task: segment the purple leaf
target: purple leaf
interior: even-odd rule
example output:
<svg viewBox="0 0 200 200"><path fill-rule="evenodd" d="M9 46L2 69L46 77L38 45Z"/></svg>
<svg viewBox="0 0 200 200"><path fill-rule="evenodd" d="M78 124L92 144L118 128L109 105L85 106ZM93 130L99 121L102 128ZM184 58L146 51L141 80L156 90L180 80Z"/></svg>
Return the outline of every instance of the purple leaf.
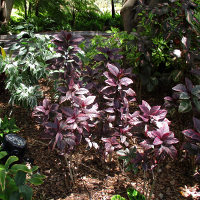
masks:
<svg viewBox="0 0 200 200"><path fill-rule="evenodd" d="M188 91L192 92L191 91L193 87L193 85L191 81L191 80L186 77L185 79L185 83L188 90Z"/></svg>
<svg viewBox="0 0 200 200"><path fill-rule="evenodd" d="M68 138L65 138L65 142L70 146L72 147L76 145L75 139L70 137L66 137Z"/></svg>
<svg viewBox="0 0 200 200"><path fill-rule="evenodd" d="M180 84L179 84L172 88L174 91L181 92L187 92L187 90L185 86L186 85Z"/></svg>
<svg viewBox="0 0 200 200"><path fill-rule="evenodd" d="M150 110L150 115L154 115L160 110L160 106L153 106Z"/></svg>
<svg viewBox="0 0 200 200"><path fill-rule="evenodd" d="M52 104L50 107L50 111L54 112L58 110L59 106L58 104Z"/></svg>
<svg viewBox="0 0 200 200"><path fill-rule="evenodd" d="M163 98L165 99L163 100L172 101L173 101L173 98L169 96L167 96Z"/></svg>
<svg viewBox="0 0 200 200"><path fill-rule="evenodd" d="M45 124L45 127L48 129L57 129L58 125L56 123L48 122Z"/></svg>
<svg viewBox="0 0 200 200"><path fill-rule="evenodd" d="M102 54L98 54L94 56L94 60L98 62L101 61L105 61L106 59L106 57Z"/></svg>
<svg viewBox="0 0 200 200"><path fill-rule="evenodd" d="M84 106L84 103L82 99L78 97L74 96L72 98L75 104L79 105L80 106Z"/></svg>
<svg viewBox="0 0 200 200"><path fill-rule="evenodd" d="M200 133L197 132L192 129L189 129L185 130L182 132L185 136L194 140L196 140L200 142Z"/></svg>
<svg viewBox="0 0 200 200"><path fill-rule="evenodd" d="M163 141L159 139L161 138L156 137L154 140L153 145L160 145L164 142Z"/></svg>
<svg viewBox="0 0 200 200"><path fill-rule="evenodd" d="M85 105L87 106L93 103L96 97L97 96L88 96L84 101Z"/></svg>
<svg viewBox="0 0 200 200"><path fill-rule="evenodd" d="M130 88L128 90L124 90L128 96L136 96L136 95L135 91Z"/></svg>
<svg viewBox="0 0 200 200"><path fill-rule="evenodd" d="M193 118L194 128L196 129L199 134L200 132L200 120L194 117Z"/></svg>
<svg viewBox="0 0 200 200"><path fill-rule="evenodd" d="M77 120L79 122L85 121L89 119L88 115L82 113L78 115Z"/></svg>
<svg viewBox="0 0 200 200"><path fill-rule="evenodd" d="M121 79L120 78L120 83L123 85L127 86L133 83L133 82L130 78L124 77Z"/></svg>
<svg viewBox="0 0 200 200"><path fill-rule="evenodd" d="M154 144L153 146L148 140L145 140L139 144L146 150L148 150L154 148Z"/></svg>
<svg viewBox="0 0 200 200"><path fill-rule="evenodd" d="M107 66L110 72L116 77L118 76L119 72L119 70L115 65L108 63Z"/></svg>
<svg viewBox="0 0 200 200"><path fill-rule="evenodd" d="M35 109L37 111L45 113L46 111L43 106L36 106Z"/></svg>
<svg viewBox="0 0 200 200"><path fill-rule="evenodd" d="M43 106L44 108L48 108L49 104L50 106L50 101L51 100L45 99L43 101Z"/></svg>
<svg viewBox="0 0 200 200"><path fill-rule="evenodd" d="M57 90L62 93L65 93L69 90L67 88L62 86L63 87L58 87Z"/></svg>
<svg viewBox="0 0 200 200"><path fill-rule="evenodd" d="M146 114L149 114L151 107L150 106L146 101L142 100L142 105L139 105L139 107L142 112Z"/></svg>
<svg viewBox="0 0 200 200"><path fill-rule="evenodd" d="M89 93L89 91L85 88L80 88L77 92L76 90L76 94L81 95Z"/></svg>
<svg viewBox="0 0 200 200"><path fill-rule="evenodd" d="M62 113L63 113L68 116L70 117L73 116L73 112L74 113L72 108L66 107L62 107L64 108L61 108Z"/></svg>
<svg viewBox="0 0 200 200"><path fill-rule="evenodd" d="M53 148L52 148L54 151L56 144L59 142L57 141L61 141L63 137L63 135L62 134L58 132L56 135L54 145L53 143Z"/></svg>
<svg viewBox="0 0 200 200"><path fill-rule="evenodd" d="M127 137L123 135L120 136L121 142L122 144L126 142Z"/></svg>
<svg viewBox="0 0 200 200"><path fill-rule="evenodd" d="M106 111L104 112L113 113L114 113L114 109L112 108L108 108L104 110Z"/></svg>
<svg viewBox="0 0 200 200"><path fill-rule="evenodd" d="M115 86L113 87L117 86L117 85L113 79L108 79L104 82L111 86Z"/></svg>
<svg viewBox="0 0 200 200"><path fill-rule="evenodd" d="M110 86L107 86L105 87L100 91L106 95L114 94L116 91L116 89Z"/></svg>
<svg viewBox="0 0 200 200"><path fill-rule="evenodd" d="M192 73L196 75L200 76L200 68L195 68L197 69L192 69L191 72Z"/></svg>
<svg viewBox="0 0 200 200"><path fill-rule="evenodd" d="M60 99L59 103L61 104L68 100L69 99L65 96L61 96Z"/></svg>

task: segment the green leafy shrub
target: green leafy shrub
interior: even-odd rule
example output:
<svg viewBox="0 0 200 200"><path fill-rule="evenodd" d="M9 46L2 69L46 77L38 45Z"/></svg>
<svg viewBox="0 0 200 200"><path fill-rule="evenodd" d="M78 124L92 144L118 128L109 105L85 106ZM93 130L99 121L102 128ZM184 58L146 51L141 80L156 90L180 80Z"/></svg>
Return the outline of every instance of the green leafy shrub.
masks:
<svg viewBox="0 0 200 200"><path fill-rule="evenodd" d="M22 198L25 200L30 200L32 199L33 191L31 187L29 186L30 184L37 185L41 185L43 182L44 176L37 173L36 172L38 168L37 166L32 167L34 168L29 169L26 165L22 164L13 164L19 159L15 156L10 156L4 164L0 162L0 199L5 200L11 200L9 199L17 200ZM0 151L0 161L8 154L4 151Z"/></svg>
<svg viewBox="0 0 200 200"><path fill-rule="evenodd" d="M0 72L4 72L6 76L6 89L8 89L11 95L9 102L13 105L14 103L22 105L26 107L34 107L37 103L38 98L42 97L42 92L40 89L38 81L42 78L45 78L48 73L49 73L46 69L47 66L46 61L56 56L57 55L52 48L54 47L50 42L50 37L41 35L35 35L31 31L27 32L22 32L17 36L20 38L20 42L12 46L11 51L18 54L13 58L13 56L9 57L4 54L3 56L4 64L0 67ZM27 37L29 38L22 38Z"/></svg>
<svg viewBox="0 0 200 200"><path fill-rule="evenodd" d="M4 134L15 133L19 131L20 130L15 123L15 122L14 118L9 119L6 115L2 120L0 117L0 137L3 137Z"/></svg>

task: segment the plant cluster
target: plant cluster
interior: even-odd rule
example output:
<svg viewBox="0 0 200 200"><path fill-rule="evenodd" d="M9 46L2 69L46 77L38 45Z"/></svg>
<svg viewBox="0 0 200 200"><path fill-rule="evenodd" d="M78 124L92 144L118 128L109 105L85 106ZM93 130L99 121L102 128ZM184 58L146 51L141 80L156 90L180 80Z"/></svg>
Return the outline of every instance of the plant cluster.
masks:
<svg viewBox="0 0 200 200"><path fill-rule="evenodd" d="M36 172L38 168L39 167L35 166L31 168L28 167L24 164L16 164L14 163L18 161L18 157L14 156L9 156L4 164L1 160L7 156L7 152L1 150L0 155L0 199L5 200L11 200L9 199L17 200L22 198L25 200L31 200L32 198L33 193L32 188L28 185L32 184L38 186L36 185L41 185L43 182L44 176Z"/></svg>
<svg viewBox="0 0 200 200"><path fill-rule="evenodd" d="M111 158L113 152L116 151L122 156L126 156L127 149L134 143L142 148L136 150L133 158L129 160L135 169L142 165L144 170L153 172L155 167L167 157L175 158L177 153L176 149L174 146L178 141L169 127L170 122L166 117L167 111L159 106L155 106L151 107L144 99L139 107L140 111L132 108L132 104L136 104L136 94L132 88L134 84L132 70L121 68L119 62L122 58L117 48L111 49L104 47L97 49L100 53L94 56L94 60L96 64L95 68L85 65L76 54L81 52L77 45L81 38L74 38L71 33L64 31L57 35L53 41L57 46L56 51L61 54L61 57L55 58L48 61L52 76L50 76L56 79L57 91L56 98L51 101L45 98L42 103L34 108L33 115L44 128L44 138L50 139L50 145L53 149L58 147L63 154L72 152L81 142L86 142L89 148L95 148L101 155L103 152L104 158ZM141 130L136 132L136 126Z"/></svg>
<svg viewBox="0 0 200 200"><path fill-rule="evenodd" d="M53 50L53 46L50 42L49 36L35 35L31 32L22 32L18 36L20 39L19 43L14 44L10 50L12 54L8 57L2 48L2 58L1 56L2 62L0 68L0 73L4 73L6 77L5 83L6 87L11 95L9 102L11 104L15 103L24 105L26 107L33 107L37 105L37 99L42 97L42 93L39 86L38 80L46 77L48 72L46 69L46 60L56 56L55 52ZM12 52L18 52L17 56L13 57Z"/></svg>

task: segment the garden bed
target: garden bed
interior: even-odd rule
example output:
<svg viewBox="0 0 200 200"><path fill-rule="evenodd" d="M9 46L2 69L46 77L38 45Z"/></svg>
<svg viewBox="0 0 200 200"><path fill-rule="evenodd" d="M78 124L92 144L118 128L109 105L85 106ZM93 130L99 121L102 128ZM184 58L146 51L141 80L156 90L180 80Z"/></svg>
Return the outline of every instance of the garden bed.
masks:
<svg viewBox="0 0 200 200"><path fill-rule="evenodd" d="M48 141L41 140L40 136L43 131L30 116L30 112L18 106L14 106L12 107L7 104L9 98L7 93L1 93L0 98L0 117L7 115L12 111L12 116L16 119L16 123L21 129L19 135L23 137L27 140L28 146L25 156L29 159L32 164L39 166L40 173L44 174L46 178L43 185L34 188L34 199L57 200L75 200L92 199L97 200L110 199L115 194L119 194L122 196L126 197L126 188L130 187L134 187L143 193L143 186L144 182L143 178L143 174L134 175L130 173L122 172L118 158L115 155L113 160L105 164L94 151L86 151L86 146L81 145L72 158L72 165L75 171L76 177L75 183L73 186L70 179L68 169L65 165L64 157L60 155L55 151L51 151L48 147ZM165 166L163 166L155 186L155 190L152 199L160 199L175 200L179 199L183 200L196 199L188 196L190 191L198 191L197 186L197 182L191 175L189 171L190 167L189 162L182 160L175 160L174 162L170 162ZM180 122L176 120L172 128L173 131L183 130L184 123L180 124ZM160 99L151 99L152 102L163 101ZM44 90L48 91L48 87L43 86Z"/></svg>

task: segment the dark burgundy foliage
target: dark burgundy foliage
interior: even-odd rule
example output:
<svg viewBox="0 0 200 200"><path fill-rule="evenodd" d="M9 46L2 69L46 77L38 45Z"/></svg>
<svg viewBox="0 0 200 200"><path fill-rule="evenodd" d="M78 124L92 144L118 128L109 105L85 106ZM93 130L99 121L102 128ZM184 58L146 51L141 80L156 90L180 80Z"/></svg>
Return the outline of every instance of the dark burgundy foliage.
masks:
<svg viewBox="0 0 200 200"><path fill-rule="evenodd" d="M187 140L187 141L183 146L184 149L188 150L188 152L196 156L196 160L197 164L200 164L200 144L199 146L200 142L200 120L194 117L193 116L194 129L189 129L185 130L182 132L185 136Z"/></svg>
<svg viewBox="0 0 200 200"><path fill-rule="evenodd" d="M94 60L98 61L102 61L106 62L109 61L116 62L114 61L119 60L123 58L123 56L118 54L117 54L120 50L118 48L110 49L106 47L102 48L104 47L99 47L96 49L102 53L104 54L97 54L94 58Z"/></svg>
<svg viewBox="0 0 200 200"><path fill-rule="evenodd" d="M148 139L147 139L140 143L141 147L142 145L146 150L153 149L154 153L157 158L161 157L162 159L165 158L166 155L170 155L174 159L177 153L177 152L174 146L172 145L178 143L178 139L174 137L174 133L169 130L169 128L168 123L164 122L160 128L152 131L148 131L147 133Z"/></svg>
<svg viewBox="0 0 200 200"><path fill-rule="evenodd" d="M140 116L142 120L146 123L150 123L148 122L154 123L156 124L157 122L162 121L165 119L167 112L167 111L163 109L159 109L162 107L158 106L155 106L151 107L147 102L143 100L142 103L142 105L139 105L139 107L143 114L141 115Z"/></svg>
<svg viewBox="0 0 200 200"><path fill-rule="evenodd" d="M174 135L169 129L169 122L166 117L167 111L162 109L158 106L151 107L146 101L142 101L142 105L139 106L142 113L136 110L130 113L130 103L136 101L136 94L132 88L133 84L133 79L132 69L122 69L116 61L122 58L119 53L119 49L97 48L102 53L94 57L97 66L94 70L89 66L84 66L76 53L79 49L76 44L82 39L75 38L69 33L63 31L57 35L53 41L57 47L56 51L61 53L61 57L48 61L49 65L48 69L52 71L56 78L57 90L58 98L53 101L58 103L53 105L49 100L45 99L42 104L34 109L33 114L43 126L45 130L44 138L50 139L50 144L53 149L57 146L63 153L67 153L73 150L79 144L84 141L87 143L89 148L94 148L100 152L104 152L105 156L112 154L113 151L128 148L134 137L140 141L144 148L144 153L137 152L135 157L131 162L137 167L140 163L145 169L154 167L155 160L161 160L160 157L164 158L167 154L174 158L176 153L176 148L172 145L178 142ZM145 128L143 133L134 134L136 125ZM153 161L151 156L154 155Z"/></svg>

